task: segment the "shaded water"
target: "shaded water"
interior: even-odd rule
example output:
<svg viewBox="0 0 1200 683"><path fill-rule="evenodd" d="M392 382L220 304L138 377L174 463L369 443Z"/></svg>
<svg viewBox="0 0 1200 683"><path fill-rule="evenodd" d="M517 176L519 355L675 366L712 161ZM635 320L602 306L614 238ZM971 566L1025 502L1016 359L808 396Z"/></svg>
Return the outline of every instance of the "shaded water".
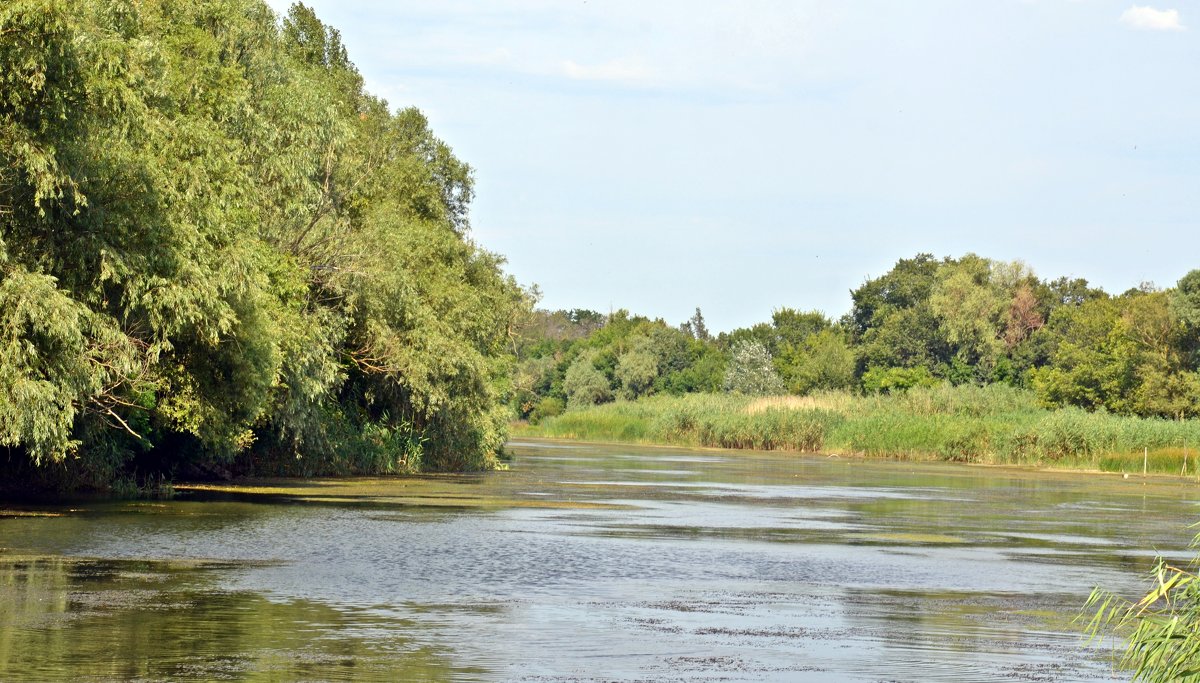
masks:
<svg viewBox="0 0 1200 683"><path fill-rule="evenodd" d="M468 476L297 482L187 490L170 502L91 503L70 508L0 508L0 680L290 680L1075 681L1119 680L1103 647L1085 648L1070 622L1094 584L1135 591L1155 551L1186 557L1189 524L1197 515L1195 484L961 467L755 453L528 442L513 444L511 471Z"/></svg>

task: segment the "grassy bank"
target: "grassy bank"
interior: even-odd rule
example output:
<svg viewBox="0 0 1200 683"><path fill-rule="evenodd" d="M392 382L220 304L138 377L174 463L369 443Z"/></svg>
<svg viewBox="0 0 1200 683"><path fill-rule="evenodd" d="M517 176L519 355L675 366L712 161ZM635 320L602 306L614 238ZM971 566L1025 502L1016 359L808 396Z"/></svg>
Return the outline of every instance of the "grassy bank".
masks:
<svg viewBox="0 0 1200 683"><path fill-rule="evenodd" d="M517 426L514 435L671 445L835 453L906 459L935 459L975 463L1033 465L1138 473L1143 469L1143 448L1149 451L1149 472L1179 474L1187 457L1187 474L1195 474L1200 440L1200 422L1136 418L1072 409L1047 410L1038 406L1031 392L1003 386L943 386L895 395L855 396L847 393L761 398L727 395L694 394L677 397L653 397L633 402L617 402L565 413L536 425Z"/></svg>

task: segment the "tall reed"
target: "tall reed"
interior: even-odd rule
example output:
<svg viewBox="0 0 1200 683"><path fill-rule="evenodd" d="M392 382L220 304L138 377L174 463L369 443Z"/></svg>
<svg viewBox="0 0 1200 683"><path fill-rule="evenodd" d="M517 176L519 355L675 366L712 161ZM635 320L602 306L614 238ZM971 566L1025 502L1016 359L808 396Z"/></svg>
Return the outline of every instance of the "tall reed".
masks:
<svg viewBox="0 0 1200 683"><path fill-rule="evenodd" d="M1141 473L1144 454L1150 472L1181 473L1185 452L1192 454L1188 472L1194 474L1200 442L1200 422L1127 417L1072 408L1048 410L1039 406L1032 392L1005 386L942 386L889 395L856 396L845 392L832 392L803 397L789 396L754 398L732 395L694 394L677 397L657 396L633 402L618 402L572 411L517 430L520 434L571 439L750 449L842 453L880 457L947 460L999 464L1030 464Z"/></svg>

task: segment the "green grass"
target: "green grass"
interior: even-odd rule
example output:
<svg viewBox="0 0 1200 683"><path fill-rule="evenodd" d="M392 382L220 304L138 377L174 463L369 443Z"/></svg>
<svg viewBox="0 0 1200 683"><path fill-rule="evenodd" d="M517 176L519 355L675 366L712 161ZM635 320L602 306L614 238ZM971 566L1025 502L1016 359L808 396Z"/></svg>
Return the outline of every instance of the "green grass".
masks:
<svg viewBox="0 0 1200 683"><path fill-rule="evenodd" d="M894 395L856 396L844 392L803 397L754 398L730 395L693 394L680 397L652 397L633 402L616 402L568 412L534 426L522 425L515 430L518 435L584 440L690 446L855 454L876 457L943 460L995 464L1016 464L1141 473L1144 449L1148 450L1149 472L1180 474L1186 453L1189 474L1195 474L1200 458L1200 420L1179 421L1126 417L1071 408L1048 410L1040 407L1031 392L1004 386L941 386Z"/></svg>

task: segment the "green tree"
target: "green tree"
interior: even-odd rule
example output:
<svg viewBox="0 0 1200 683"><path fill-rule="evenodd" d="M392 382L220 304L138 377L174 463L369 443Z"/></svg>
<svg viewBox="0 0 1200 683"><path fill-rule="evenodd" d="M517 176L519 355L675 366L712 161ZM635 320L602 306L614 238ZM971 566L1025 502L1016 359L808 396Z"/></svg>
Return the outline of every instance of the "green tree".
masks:
<svg viewBox="0 0 1200 683"><path fill-rule="evenodd" d="M938 272L944 263L927 254L920 254L911 259L901 259L887 274L867 281L852 293L853 307L845 320L857 350L857 371L860 375L873 367L924 367L931 370L949 363L952 352L929 300L938 282Z"/></svg>
<svg viewBox="0 0 1200 683"><path fill-rule="evenodd" d="M468 240L472 174L413 108L396 112L367 92L339 37L302 4L280 21L261 0L178 1L134 4L92 0L15 0L0 6L0 317L0 444L33 461L114 477L132 456L168 472L187 459L291 466L300 454L303 471L390 470L418 444L429 467L487 467L503 440L502 392L511 386L511 333L532 299L502 271L502 260ZM364 438L382 444L376 455L354 461Z"/></svg>
<svg viewBox="0 0 1200 683"><path fill-rule="evenodd" d="M572 408L579 408L609 401L613 398L611 385L606 375L595 366L598 355L595 351L586 351L577 357L567 370L563 384L568 400L568 406Z"/></svg>
<svg viewBox="0 0 1200 683"><path fill-rule="evenodd" d="M1194 339L1187 328L1175 315L1170 293L1134 291L1113 299L1094 299L1082 305L1056 309L1043 333L1051 339L1052 348L1048 364L1033 371L1033 385L1046 405L1075 405L1091 409L1103 408L1120 413L1177 418L1196 416L1200 404L1200 383L1190 363Z"/></svg>
<svg viewBox="0 0 1200 683"><path fill-rule="evenodd" d="M697 340L705 342L709 341L711 337L703 316L699 307L697 307L692 317L681 325L681 330L693 338Z"/></svg>
<svg viewBox="0 0 1200 683"><path fill-rule="evenodd" d="M628 349L619 356L615 371L616 377L620 383L624 397L628 399L634 399L647 393L652 387L659 373L659 360L653 349L651 338L640 336L633 339Z"/></svg>
<svg viewBox="0 0 1200 683"><path fill-rule="evenodd" d="M1089 409L1123 407L1122 399L1132 387L1134 365L1129 345L1113 333L1120 320L1119 304L1114 300L1096 299L1077 306L1057 308L1042 333L1053 341L1049 364L1032 372L1032 383L1042 402L1049 406L1074 405Z"/></svg>
<svg viewBox="0 0 1200 683"><path fill-rule="evenodd" d="M800 346L786 356L786 368L780 373L786 379L790 392L798 394L807 394L813 391L847 389L855 383L855 355L842 334L832 329L826 329L806 337Z"/></svg>
<svg viewBox="0 0 1200 683"><path fill-rule="evenodd" d="M1179 280L1170 300L1171 309L1175 317L1194 330L1200 330L1200 269L1191 271Z"/></svg>

